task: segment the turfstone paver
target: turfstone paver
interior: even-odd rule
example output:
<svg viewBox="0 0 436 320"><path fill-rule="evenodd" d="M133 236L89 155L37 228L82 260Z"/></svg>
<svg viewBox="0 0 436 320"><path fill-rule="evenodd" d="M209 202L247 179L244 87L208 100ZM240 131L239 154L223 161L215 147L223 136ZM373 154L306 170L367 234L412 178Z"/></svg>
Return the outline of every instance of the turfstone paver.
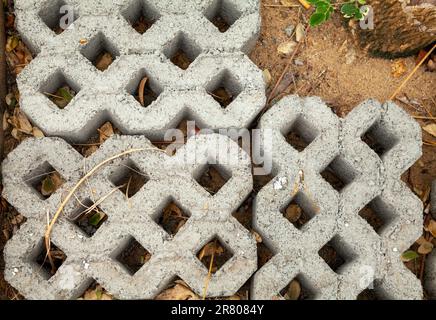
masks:
<svg viewBox="0 0 436 320"><path fill-rule="evenodd" d="M58 1L22 0L16 2L17 28L26 42L38 55L17 79L21 96L20 105L29 118L49 136L61 136L71 141L81 141L104 122L111 121L125 134L145 134L161 139L165 130L170 129L185 117L194 117L201 126L213 129L234 127L243 128L249 125L265 104L265 88L262 73L244 54L250 51L258 37L260 26L259 1L212 0L192 1L133 0L117 1ZM56 21L52 14L59 11L61 4L71 5L77 18L69 28L57 36L48 26ZM46 97L65 84L69 85L78 94L64 109L60 109ZM132 97L144 77L148 78L149 87L158 97L153 103L144 107ZM98 71L92 63L98 54L107 51L116 59L104 72ZM213 92L220 87L226 88L234 96L234 101L224 109L213 97ZM138 33L129 22L135 22L141 13L154 24L143 34ZM183 70L169 60L181 49L192 62L187 70ZM221 32L211 21L216 15L224 18L231 27L225 32Z"/></svg>
<svg viewBox="0 0 436 320"><path fill-rule="evenodd" d="M206 135L193 138L172 158L152 149L149 140L142 136L116 136L107 141L94 155L85 160L65 142L83 141L103 122L110 120L125 134L144 134L153 139L161 138L165 129L171 128L186 116L194 116L200 125L212 129L247 126L263 107L265 98L261 72L245 56L256 40L260 26L259 1L202 0L194 1L17 1L18 30L38 56L18 79L22 109L47 135L63 137L26 140L3 163L4 197L28 220L8 244L5 251L6 279L27 298L77 299L94 279L117 298L153 298L177 275L199 294L203 293L207 270L194 255L216 235L234 255L212 278L208 291L208 297L232 295L254 274L251 299L275 299L292 279L298 278L312 298L353 299L375 280L376 293L383 298L422 298L421 283L401 264L400 255L420 236L422 228L422 205L399 178L421 155L421 132L418 124L392 103L382 105L370 100L358 107L342 121L317 98L286 97L263 116L260 127L265 135L272 130L273 146L264 146L265 154L273 157L275 179L260 192L255 202L254 224L264 241L276 254L257 274L256 239L231 216L252 190L251 163L247 155L225 137ZM134 146L145 150L114 161L95 176L77 194L78 200L87 202L106 197L99 207L109 218L90 238L71 221L71 215L77 214L77 199L71 201L54 229L51 241L66 254L67 258L54 276L50 276L34 262L41 250L47 217L55 212L62 198L87 169L110 156ZM216 150L229 154L239 154L240 162L222 165L221 170L232 177L216 196L212 196L193 179L207 161L216 159ZM187 223L173 239L156 222L156 217L169 200L173 200L191 215ZM128 201L120 191L112 193L114 182L124 175L126 166L132 166L147 176L148 183ZM151 254L151 258L134 276L116 259L133 238ZM56 36L46 25L53 23L49 13L63 4L73 5L77 17L74 27ZM54 169L66 180L61 189L45 201L34 187L33 178ZM65 82L79 93L65 109L59 110L43 93L54 91ZM140 106L131 95L144 76L148 77L152 90L160 94L158 99L147 107ZM302 226L295 227L282 216L290 200L295 200L311 219ZM328 243L344 258L345 264L334 272L317 252ZM89 60L102 48L118 57L106 72L97 71ZM225 110L208 93L223 84L238 97ZM168 60L171 54L180 47L196 60L184 72ZM138 34L126 20L136 20L139 8L150 19L158 21L143 35ZM291 129L298 131L305 141L312 142L303 152L297 152L283 138ZM220 10L234 26L222 34L208 19ZM381 228L374 229L359 214L368 204L383 222ZM346 186L338 192L320 176L328 166ZM380 144L374 152L360 137L368 131ZM201 161L194 164L184 161L184 155L196 155Z"/></svg>

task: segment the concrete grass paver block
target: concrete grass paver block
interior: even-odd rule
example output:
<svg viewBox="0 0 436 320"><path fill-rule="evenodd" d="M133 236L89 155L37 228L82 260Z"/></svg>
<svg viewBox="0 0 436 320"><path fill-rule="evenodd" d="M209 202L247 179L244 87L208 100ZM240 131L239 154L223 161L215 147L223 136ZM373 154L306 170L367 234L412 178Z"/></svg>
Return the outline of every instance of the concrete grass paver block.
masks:
<svg viewBox="0 0 436 320"><path fill-rule="evenodd" d="M60 138L28 139L8 156L3 165L4 189L3 196L26 217L27 221L5 248L5 279L28 299L77 299L95 280L118 299L150 299L157 295L178 275L194 290L202 296L208 269L195 257L204 245L217 237L230 251L233 257L212 276L208 289L208 297L233 296L255 271L257 266L256 242L253 235L235 220L232 214L252 190L251 158L235 143L224 136L212 134L193 137L171 158L154 147L146 138L138 136L113 136L96 153L85 159ZM91 177L77 192L74 198L69 202L53 230L51 243L64 252L67 258L54 275L49 274L34 261L43 248L43 240L48 218L53 216L65 196L84 174L101 162L117 154L132 149L143 149L112 161ZM99 209L107 215L107 219L92 236L87 235L73 222L81 203L98 203ZM173 201L189 215L189 219L175 236L171 236L155 221L169 201ZM152 256L134 275L116 259L133 238ZM213 196L197 182L196 178L207 165L217 164L229 177L227 183ZM51 197L45 200L29 181L47 170L57 171L65 182ZM148 179L141 189L129 199L114 184L127 170L133 167Z"/></svg>
<svg viewBox="0 0 436 320"><path fill-rule="evenodd" d="M382 105L371 99L356 108L342 121L318 98L302 98L291 96L282 100L263 116L260 127L264 135L272 133L272 147L264 147L264 152L274 160L276 178L259 193L256 199L254 225L275 252L275 256L256 273L253 284L252 299L271 299L280 297L280 292L295 278L303 279L301 284L311 289L314 299L356 299L361 292L374 284L377 294L382 298L405 299L421 299L423 294L420 282L403 264L400 257L421 235L423 222L421 202L401 180L401 176L421 155L421 130L418 124L392 102ZM282 213L293 199L311 216L310 220L299 229L289 222ZM342 259L343 265L334 272L318 253L328 243ZM376 231L360 214L362 209L370 203L375 203L374 210L383 221L383 227ZM299 130L300 136L310 144L303 151L299 152L284 139L290 130ZM327 167L344 185L339 191L324 179L323 173ZM362 138L368 132L384 148L382 153L378 148L376 153Z"/></svg>
<svg viewBox="0 0 436 320"><path fill-rule="evenodd" d="M175 127L185 116L190 115L200 126L215 130L223 128L242 128L248 126L264 106L265 102L264 84L262 74L244 54L200 55L186 71L181 70L161 54L122 56L113 63L106 72L102 73L79 54L71 56L39 57L19 75L18 81L21 97L20 105L29 118L49 136L60 136L70 141L86 141L90 134L106 121L111 121L125 134L145 134L163 137L164 131ZM47 97L47 93L53 93L66 82L77 94L64 109L60 109ZM140 82L144 77L148 78L150 88L158 95L157 99L148 106L143 106L133 97ZM224 86L235 98L225 109L214 98L213 91Z"/></svg>
<svg viewBox="0 0 436 320"><path fill-rule="evenodd" d="M91 33L102 32L120 41L125 51L152 50L159 50L173 38L177 33L183 33L202 45L203 50L237 51L241 50L247 53L253 48L260 31L260 5L258 0L243 1L233 0L177 1L145 0L94 1L84 0L69 1L51 0L20 0L16 2L17 28L31 49L36 52L50 51L54 50L58 52L67 51L77 48L78 40L87 38ZM60 8L64 5L68 5L74 12L74 23L66 30L59 35L50 29L58 24L60 16ZM132 28L131 24L137 21L142 15L151 26L143 35ZM226 30L221 30L213 24L215 17L219 17L226 26Z"/></svg>

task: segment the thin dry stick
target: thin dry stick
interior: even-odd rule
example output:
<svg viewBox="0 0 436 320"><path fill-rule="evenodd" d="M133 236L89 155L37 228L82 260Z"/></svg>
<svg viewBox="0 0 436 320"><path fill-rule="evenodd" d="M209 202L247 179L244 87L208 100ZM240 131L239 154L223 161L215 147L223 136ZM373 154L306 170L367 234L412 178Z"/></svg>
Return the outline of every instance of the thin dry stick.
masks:
<svg viewBox="0 0 436 320"><path fill-rule="evenodd" d="M277 90L284 77L289 70L291 65L303 42L304 41L300 41L297 45L293 53L289 59L281 75L276 83L267 100L267 105L266 103L267 107L275 96ZM309 30L310 26L308 26L305 31L306 36Z"/></svg>
<svg viewBox="0 0 436 320"><path fill-rule="evenodd" d="M215 254L215 250L214 250L212 254L211 260L209 268L208 275L205 281L205 285L203 295L203 300L206 300L207 292L212 275L212 271L214 260ZM214 248L215 249L216 249L216 241L215 239Z"/></svg>
<svg viewBox="0 0 436 320"><path fill-rule="evenodd" d="M412 77L421 66L427 59L432 53L436 48L436 43L432 48L425 56L416 66L413 70L401 84L397 89L392 95L389 100L393 101L395 98L399 93Z"/></svg>
<svg viewBox="0 0 436 320"><path fill-rule="evenodd" d="M139 149L134 149L128 150L124 152L113 156L97 165L82 178L79 181L71 190L67 196L60 205L51 221L48 225L44 238L45 238L45 244L48 257L51 265L54 265L54 262L50 254L50 238L52 230L55 224L63 210L67 204L81 185L90 177L94 174L105 165L112 161L129 154L149 150L156 150L161 151L160 149L154 148L141 148Z"/></svg>
<svg viewBox="0 0 436 320"><path fill-rule="evenodd" d="M145 77L141 80L139 87L139 99L142 106L145 106L144 96L144 92L145 86L149 78Z"/></svg>

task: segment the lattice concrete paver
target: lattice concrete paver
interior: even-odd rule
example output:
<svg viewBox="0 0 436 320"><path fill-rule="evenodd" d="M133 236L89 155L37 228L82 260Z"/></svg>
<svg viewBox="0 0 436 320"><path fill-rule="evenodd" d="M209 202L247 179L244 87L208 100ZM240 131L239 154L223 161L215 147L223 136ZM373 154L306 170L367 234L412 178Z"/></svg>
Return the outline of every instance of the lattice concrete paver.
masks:
<svg viewBox="0 0 436 320"><path fill-rule="evenodd" d="M318 98L301 99L293 96L284 99L270 110L261 120L261 129L265 131L272 130L273 140L272 148L267 147L264 151L274 159L276 178L258 194L255 205L255 226L276 254L255 276L253 286L253 299L270 299L276 297L295 277L313 294L312 298L329 299L354 299L374 282L377 294L384 298L405 299L420 299L423 295L420 282L403 264L400 257L422 234L422 204L399 178L421 155L421 130L418 124L392 102L382 105L370 99L352 111L345 120L341 120ZM284 217L282 212L293 198L297 200L302 208L312 217L301 229L296 228ZM335 273L318 253L328 243L345 262ZM358 213L375 199L375 212L384 222L383 228L376 231ZM300 153L289 145L284 137L293 128L299 129L301 136L311 143ZM320 175L328 167L346 185L339 193ZM380 156L363 141L362 137L368 130L385 150Z"/></svg>
<svg viewBox="0 0 436 320"><path fill-rule="evenodd" d="M119 1L54 1L18 0L17 5L17 28L25 40L38 55L19 77L18 84L21 96L20 105L29 118L49 136L61 136L70 141L82 142L102 123L109 120L115 123L124 134L150 133L162 139L162 131L170 128L187 115L195 118L199 124L214 129L235 127L240 129L248 126L265 105L265 87L261 71L243 54L250 51L258 37L260 26L259 1L214 0L192 1L129 0ZM49 27L59 19L59 8L66 3L75 10L76 20L69 28L57 36ZM62 110L49 100L47 94L53 94L66 83L79 94ZM159 97L151 105L141 106L132 96L145 76L150 86ZM102 50L108 51L116 60L103 72L96 69L92 62ZM136 20L140 12L155 23L143 34L139 33L128 23ZM213 99L213 91L223 86L234 98L231 104L225 107ZM178 50L183 50L192 62L185 71L170 61ZM230 28L222 33L211 21L216 14L228 21Z"/></svg>
<svg viewBox="0 0 436 320"><path fill-rule="evenodd" d="M144 137L115 136L111 138L90 158L85 159L60 138L28 139L7 157L3 165L4 189L3 196L28 220L5 248L5 279L29 299L68 299L80 297L94 279L117 298L126 299L152 298L163 290L177 275L201 296L209 270L195 257L201 248L214 238L218 238L232 253L232 258L213 275L209 285L208 296L229 296L234 294L250 277L256 269L257 263L256 243L253 235L236 221L232 214L252 190L251 162L247 154L234 142L223 136L211 134L194 137L172 157L160 152ZM47 218L52 216L67 193L83 174L101 162L124 151L138 148L143 150L112 161L88 180L69 203L60 219L56 224L51 239L52 243L66 254L67 258L52 277L34 261L43 249L43 238L46 228ZM74 225L73 216L77 214L77 206L89 200L99 204L99 208L109 217L91 238ZM186 223L173 238L155 222L158 215L171 199L190 216ZM134 276L115 259L133 238L151 254L151 258ZM217 164L231 179L213 196L194 179L209 164ZM133 167L146 176L148 181L134 196L127 200L125 194L114 188L113 181L120 178L127 167ZM56 170L65 181L61 188L48 199L44 199L31 183L32 179L49 171ZM101 204L97 199L105 199Z"/></svg>
<svg viewBox="0 0 436 320"><path fill-rule="evenodd" d="M193 117L199 126L214 129L247 127L263 107L265 102L264 83L261 74L253 63L242 54L223 54L218 56L202 55L184 72L170 63L162 61L158 55L138 55L124 56L115 61L104 74L100 74L91 63L79 55L73 56L40 57L22 72L18 80L21 97L20 105L32 121L45 132L50 135L61 136L71 141L84 141L93 132L106 121L111 121L125 134L137 134L142 133L161 140L166 129L174 128L184 117ZM43 93L54 92L66 81L78 93L65 109L60 109ZM145 108L133 96L141 80L146 75L149 79L151 88L159 95L157 99ZM228 90L234 93L236 97L225 109L209 94L222 85L228 86Z"/></svg>

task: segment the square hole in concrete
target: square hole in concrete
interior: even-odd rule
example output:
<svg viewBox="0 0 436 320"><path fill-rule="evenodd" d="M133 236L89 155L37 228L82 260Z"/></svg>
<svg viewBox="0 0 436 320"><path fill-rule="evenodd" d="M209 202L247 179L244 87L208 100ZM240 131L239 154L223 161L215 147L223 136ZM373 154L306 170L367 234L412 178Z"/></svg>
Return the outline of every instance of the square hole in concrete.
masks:
<svg viewBox="0 0 436 320"><path fill-rule="evenodd" d="M329 165L326 169L321 172L321 175L336 191L341 192L356 178L356 172L341 156L337 156Z"/></svg>
<svg viewBox="0 0 436 320"><path fill-rule="evenodd" d="M99 71L103 72L109 68L110 66L120 55L119 51L115 45L111 43L103 33L100 32L92 38L81 50L82 55L88 59L95 67Z"/></svg>
<svg viewBox="0 0 436 320"><path fill-rule="evenodd" d="M70 218L74 221L74 223L79 229L83 231L86 236L91 237L95 234L100 227L105 223L108 218L108 216L97 206L89 199L85 199L73 213Z"/></svg>
<svg viewBox="0 0 436 320"><path fill-rule="evenodd" d="M217 238L219 237L214 237L211 241L201 248L197 254L197 257L208 270L211 268L212 274L217 272L233 257L233 253Z"/></svg>
<svg viewBox="0 0 436 320"><path fill-rule="evenodd" d="M397 144L398 140L395 136L384 127L382 121L378 121L368 130L362 135L361 139L380 157L382 157Z"/></svg>
<svg viewBox="0 0 436 320"><path fill-rule="evenodd" d="M114 186L119 188L120 192L122 192L128 198L130 198L140 191L140 190L149 180L148 175L140 170L133 161L129 159L129 160L123 162L120 166L109 178L109 179Z"/></svg>
<svg viewBox="0 0 436 320"><path fill-rule="evenodd" d="M317 137L319 134L318 130L308 122L301 116L294 121L290 127L286 128L283 132L287 142L295 149L300 152L304 151Z"/></svg>
<svg viewBox="0 0 436 320"><path fill-rule="evenodd" d="M222 187L230 180L231 174L226 171L222 166L216 165L207 164L201 167L194 175L195 180L207 191L212 195L217 194Z"/></svg>
<svg viewBox="0 0 436 320"><path fill-rule="evenodd" d="M123 17L128 21L136 32L143 34L149 30L159 19L161 16L157 10L146 0L133 0L130 4L122 13Z"/></svg>
<svg viewBox="0 0 436 320"><path fill-rule="evenodd" d="M319 255L335 273L340 274L344 267L353 261L355 257L352 251L342 240L339 236L336 236L320 249L318 253Z"/></svg>
<svg viewBox="0 0 436 320"><path fill-rule="evenodd" d="M43 94L60 109L64 109L71 103L74 98L80 91L80 87L76 83L66 76L64 72L60 70L58 70L43 83L40 88L39 91Z"/></svg>
<svg viewBox="0 0 436 320"><path fill-rule="evenodd" d="M158 211L157 215L154 217L154 221L160 226L171 236L175 236L178 232L188 220L190 216L178 203L177 205L176 201L171 197L165 201L161 207L163 206L163 209Z"/></svg>
<svg viewBox="0 0 436 320"><path fill-rule="evenodd" d="M32 254L31 260L35 263L38 270L44 277L47 280L56 274L57 271L65 261L67 258L66 254L58 247L51 242L50 243L50 259L47 254L47 250L44 239L42 239Z"/></svg>
<svg viewBox="0 0 436 320"><path fill-rule="evenodd" d="M214 98L214 100L218 102L222 108L227 108L239 95L243 91L239 81L236 78L229 70L225 70L212 79L211 81L206 87L208 94Z"/></svg>
<svg viewBox="0 0 436 320"><path fill-rule="evenodd" d="M389 225L395 220L395 215L392 208L381 200L382 199L378 197L373 200L367 205L359 212L359 216L365 220L378 234L381 234L386 228Z"/></svg>
<svg viewBox="0 0 436 320"><path fill-rule="evenodd" d="M230 29L233 24L241 17L241 14L234 4L234 0L214 0L210 6L206 10L204 14L208 20L213 23L217 29L222 33L224 33Z"/></svg>
<svg viewBox="0 0 436 320"><path fill-rule="evenodd" d="M183 32L179 32L173 40L167 45L163 51L164 55L176 66L183 70L187 70L189 67L202 52L201 48L193 41L188 38Z"/></svg>
<svg viewBox="0 0 436 320"><path fill-rule="evenodd" d="M52 167L50 163L46 161L31 172L28 176L24 178L25 182L35 190L40 198L43 200L49 199L65 182L61 175Z"/></svg>
<svg viewBox="0 0 436 320"><path fill-rule="evenodd" d="M291 200L287 202L283 207L281 211L284 217L298 229L302 229L317 213L318 209L313 200L308 198L304 193L300 192Z"/></svg>
<svg viewBox="0 0 436 320"><path fill-rule="evenodd" d="M153 102L157 100L160 95L163 91L163 89L156 81L155 82L143 68L137 75L126 87L126 91L130 94L139 102L142 107L147 107L153 104Z"/></svg>
<svg viewBox="0 0 436 320"><path fill-rule="evenodd" d="M62 0L54 0L56 1L51 1L50 5L46 6L41 10L39 12L39 16L48 27L57 34L63 33L78 17L75 9Z"/></svg>
<svg viewBox="0 0 436 320"><path fill-rule="evenodd" d="M125 269L132 276L138 272L151 258L150 252L145 249L134 237L130 236L126 242L114 253L115 260L119 262Z"/></svg>

